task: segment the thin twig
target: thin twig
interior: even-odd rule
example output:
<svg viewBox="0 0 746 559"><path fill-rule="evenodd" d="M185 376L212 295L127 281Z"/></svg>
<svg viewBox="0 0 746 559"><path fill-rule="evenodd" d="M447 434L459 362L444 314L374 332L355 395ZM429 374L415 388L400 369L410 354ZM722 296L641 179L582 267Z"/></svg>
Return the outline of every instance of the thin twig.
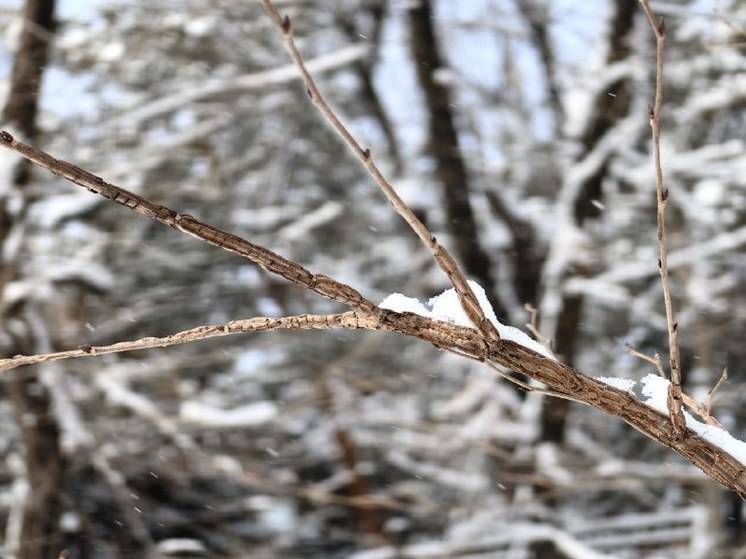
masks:
<svg viewBox="0 0 746 559"><path fill-rule="evenodd" d="M716 481L746 497L746 480L743 475L744 465L716 445L692 433L683 438L677 437L670 422L664 420L664 416L628 394L589 377L563 364L535 353L511 341L493 342L485 339L476 330L426 318L410 313L398 313L382 309L377 309L371 313L348 312L341 315L287 317L283 319L252 319L234 322L234 329L243 323L242 331L255 331L273 329L263 326L279 320L283 328L335 328L385 330L411 336L478 361L488 361L528 376L547 386L551 396L569 399L589 405L608 414L620 417L648 436L677 451ZM85 348L68 353L23 357L0 362L5 369L47 360L102 354L105 348ZM225 334L225 327L217 327L213 335ZM162 339L152 338L159 341L151 347L165 346ZM141 343L136 349L144 349L147 344Z"/></svg>
<svg viewBox="0 0 746 559"><path fill-rule="evenodd" d="M563 392L559 392L530 385L513 376L509 373L501 370L498 366L488 361L485 363L500 377L516 385L527 392L535 393L567 400L578 403L588 405L588 403L583 401Z"/></svg>
<svg viewBox="0 0 746 559"><path fill-rule="evenodd" d="M222 325L208 325L200 326L163 337L149 337L102 346L85 345L73 350L27 356L21 355L6 359L0 359L0 373L23 366L67 359L96 356L108 354L174 346L211 338L241 333L268 331L284 329L303 329L374 328L369 316L350 312L349 313L326 315L300 315L277 318L261 317L232 321Z"/></svg>
<svg viewBox="0 0 746 559"><path fill-rule="evenodd" d="M366 299L356 290L348 285L321 274L314 274L297 263L286 259L271 251L230 233L226 232L186 214L179 213L166 207L155 203L111 183L69 162L57 159L43 151L17 140L8 131L0 130L0 146L10 149L54 174L141 214L207 243L244 257L267 271L279 275L292 283L311 290L325 297L363 311L371 311L377 306Z"/></svg>
<svg viewBox="0 0 746 559"><path fill-rule="evenodd" d="M395 210L407 223L431 253L436 262L444 272L455 289L465 313L478 330L489 339L500 340L496 327L486 317L465 277L452 256L437 240L433 234L417 217L401 198L376 165L369 150L362 147L343 124L325 100L309 72L293 40L293 27L289 17L280 15L270 0L259 0L267 13L281 34L288 52L300 73L310 99L331 127L344 141L352 152L361 162L374 181L383 192Z"/></svg>
<svg viewBox="0 0 746 559"><path fill-rule="evenodd" d="M714 403L714 398L715 394L722 384L727 380L728 376L727 367L723 369L723 371L719 379L713 387L709 392L706 399L705 406L706 411L707 410L708 414L711 413L711 410Z"/></svg>
<svg viewBox="0 0 746 559"><path fill-rule="evenodd" d="M530 315L530 322L526 323L526 327L539 343L541 343L548 351L552 352L552 347L551 340L541 334L539 327L539 309L529 303L525 303L524 308Z"/></svg>
<svg viewBox="0 0 746 559"><path fill-rule="evenodd" d="M665 371L664 371L662 366L662 362L658 353L651 357L639 351L631 345L626 346L628 352L633 356L641 359L650 363L655 366L660 376L664 378L666 377Z"/></svg>
<svg viewBox="0 0 746 559"><path fill-rule="evenodd" d="M71 164L57 160L41 151L15 141L10 134L0 131L0 145L14 150L35 163L71 181L151 218L217 246L244 256L292 282L338 301L364 309L371 308L369 312L350 312L335 316L338 324L324 324L322 328L338 328L384 330L414 337L444 349L456 350L479 361L487 360L535 379L561 395L576 399L610 415L617 416L656 441L675 450L719 483L737 492L742 498L746 497L746 478L743 464L717 445L691 432L683 438L663 415L637 400L631 395L589 377L564 364L548 358L511 341L487 339L476 330L422 317L412 313L398 313L376 307L349 286L325 276L313 275L296 263L288 261L271 252L195 219L151 202L113 185ZM299 317L286 317L288 328L315 328L312 320ZM92 356L94 348L84 347L68 357Z"/></svg>
<svg viewBox="0 0 746 559"><path fill-rule="evenodd" d="M673 426L679 437L684 435L686 427L682 409L682 380L679 347L677 336L678 328L669 287L665 225L665 213L669 197L669 189L664 187L660 150L660 120L663 90L663 63L666 32L663 20L657 20L652 12L648 0L639 0L656 38L656 79L654 104L649 110L649 118L653 143L657 201L657 220L659 251L658 266L664 298L669 342L669 358L671 374L668 397L668 408Z"/></svg>

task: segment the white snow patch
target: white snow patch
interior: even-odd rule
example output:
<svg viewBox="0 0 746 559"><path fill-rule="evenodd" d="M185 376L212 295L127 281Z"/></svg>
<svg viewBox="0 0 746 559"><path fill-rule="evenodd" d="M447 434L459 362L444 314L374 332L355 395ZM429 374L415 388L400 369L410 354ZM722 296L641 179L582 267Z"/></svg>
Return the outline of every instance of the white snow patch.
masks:
<svg viewBox="0 0 746 559"><path fill-rule="evenodd" d="M270 350L263 348L253 348L243 352L236 357L233 368L233 372L245 377L259 376L265 369L279 365L285 359L285 355L282 351Z"/></svg>
<svg viewBox="0 0 746 559"><path fill-rule="evenodd" d="M277 234L289 241L298 241L308 236L311 231L331 221L341 214L344 210L343 205L337 202L329 201L319 207L311 211L306 213L300 218L294 222L282 228Z"/></svg>
<svg viewBox="0 0 746 559"><path fill-rule="evenodd" d="M124 44L120 42L114 42L106 44L103 48L99 49L98 53L100 60L107 62L111 62L120 59L124 55L126 50Z"/></svg>
<svg viewBox="0 0 746 559"><path fill-rule="evenodd" d="M400 312L411 312L429 318L467 327L473 327L462 307L455 289L451 288L430 299L426 306L416 299L397 293L389 295L379 304L379 308ZM468 282L476 297L485 315L495 326L502 339L512 341L546 357L557 360L549 350L522 331L514 327L503 324L499 322L483 288L475 281L469 280Z"/></svg>
<svg viewBox="0 0 746 559"><path fill-rule="evenodd" d="M667 401L669 381L655 374L649 374L641 380L641 395L646 398L644 403L659 412L668 415Z"/></svg>
<svg viewBox="0 0 746 559"><path fill-rule="evenodd" d="M6 149L0 151L0 198L4 198L10 196L14 189L13 176L14 175L16 166L21 159L21 157L14 152Z"/></svg>
<svg viewBox="0 0 746 559"><path fill-rule="evenodd" d="M744 464L746 464L746 442L736 439L726 431L720 428L702 423L685 411L685 415L687 427L709 442L719 447ZM645 403L662 413L668 415L667 400L669 381L657 375L649 374L641 380L643 396L648 398Z"/></svg>
<svg viewBox="0 0 746 559"><path fill-rule="evenodd" d="M727 189L721 180L706 179L700 181L695 185L694 192L694 198L702 205L708 207L714 207L726 203L728 195Z"/></svg>
<svg viewBox="0 0 746 559"><path fill-rule="evenodd" d="M207 16L188 20L184 28L187 34L197 37L203 37L210 33L214 29L216 22L214 17Z"/></svg>
<svg viewBox="0 0 746 559"><path fill-rule="evenodd" d="M211 428L228 428L257 426L273 420L277 415L278 411L276 405L269 401L250 404L227 410L217 408L198 402L188 401L182 403L180 407L180 420Z"/></svg>
<svg viewBox="0 0 746 559"><path fill-rule="evenodd" d="M687 427L704 439L725 451L743 464L746 464L746 442L737 439L723 429L699 421L686 411L684 413ZM670 381L655 374L649 374L640 380L640 391L643 403L668 417L668 408L667 401ZM614 387L631 393L637 383L628 379L604 377L597 377L597 380Z"/></svg>
<svg viewBox="0 0 746 559"><path fill-rule="evenodd" d="M207 549L201 541L195 539L185 538L173 538L160 541L157 545L157 550L163 554L171 556L179 554L199 554L206 553Z"/></svg>
<svg viewBox="0 0 746 559"><path fill-rule="evenodd" d="M31 219L43 227L48 229L53 227L63 220L78 216L101 202L104 198L92 196L88 192L80 193L47 196L38 202L34 203L30 209L29 214Z"/></svg>
<svg viewBox="0 0 746 559"><path fill-rule="evenodd" d="M633 393L633 389L636 384L636 381L629 379L613 377L596 377L596 381L597 380L618 389L629 393Z"/></svg>
<svg viewBox="0 0 746 559"><path fill-rule="evenodd" d="M394 293L389 295L380 303L379 307L397 312L409 312L423 316L429 317L430 313L424 305L417 299L403 295L399 293Z"/></svg>

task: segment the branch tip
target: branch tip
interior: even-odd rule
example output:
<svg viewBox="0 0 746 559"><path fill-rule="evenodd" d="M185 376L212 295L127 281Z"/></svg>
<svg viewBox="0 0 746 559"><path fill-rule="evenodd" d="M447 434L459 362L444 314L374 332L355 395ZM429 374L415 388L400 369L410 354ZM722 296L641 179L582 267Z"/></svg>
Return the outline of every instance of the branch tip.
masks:
<svg viewBox="0 0 746 559"><path fill-rule="evenodd" d="M14 137L8 132L4 130L0 130L0 140L5 143L9 144L13 144L14 140Z"/></svg>

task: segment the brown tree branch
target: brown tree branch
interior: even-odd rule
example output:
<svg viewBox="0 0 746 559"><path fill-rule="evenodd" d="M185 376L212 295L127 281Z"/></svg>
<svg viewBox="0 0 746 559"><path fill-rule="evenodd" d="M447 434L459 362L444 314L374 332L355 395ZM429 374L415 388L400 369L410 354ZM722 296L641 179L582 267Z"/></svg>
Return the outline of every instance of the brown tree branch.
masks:
<svg viewBox="0 0 746 559"><path fill-rule="evenodd" d="M476 330L426 318L410 313L399 313L377 308L373 312L350 312L337 315L303 315L278 319L259 318L228 323L229 332L225 333L225 326L201 327L194 331L209 332L215 336L230 333L279 329L334 329L365 329L395 332L419 339L474 360L498 365L526 375L546 385L555 396L568 398L620 418L648 437L676 451L710 477L742 497L746 498L746 467L724 450L688 429L680 437L667 417L641 402L634 396L583 374L566 365L540 355L516 343L506 340L488 341ZM20 357L1 363L5 369L42 361L35 356ZM88 356L104 353L106 347L75 350L63 358ZM151 345L144 343L133 350L185 342L164 343L168 338L153 338ZM193 331L174 335L175 339L196 335ZM124 342L121 344L134 344L138 342Z"/></svg>
<svg viewBox="0 0 746 559"><path fill-rule="evenodd" d="M231 321L225 324L200 326L162 337L145 337L140 339L115 343L110 345L96 346L84 345L77 349L37 355L20 355L7 359L0 359L0 372L8 371L23 366L68 359L167 347L184 344L206 339L241 333L293 329L373 328L367 314L350 312L342 314L322 315L301 315L277 318L261 317Z"/></svg>
<svg viewBox="0 0 746 559"><path fill-rule="evenodd" d="M282 17L270 0L260 0L266 12L282 35L287 51L300 72L308 94L312 102L335 132L341 137L352 152L361 162L374 181L383 192L395 210L407 223L431 253L436 262L447 276L455 289L466 314L472 322L488 339L499 340L500 336L495 327L485 316L469 284L451 254L438 242L436 238L399 196L393 187L383 175L376 165L369 150L362 147L343 124L325 100L305 65L303 59L294 42L292 23L288 16Z"/></svg>
<svg viewBox="0 0 746 559"><path fill-rule="evenodd" d="M358 291L347 285L321 274L314 274L297 263L286 259L271 251L232 234L226 232L186 214L182 214L132 193L66 161L57 159L44 152L17 140L8 131L0 130L0 145L12 150L54 174L141 214L207 243L244 257L266 270L278 275L295 284L313 291L327 298L364 311L371 311L377 306L363 297Z"/></svg>
<svg viewBox="0 0 746 559"><path fill-rule="evenodd" d="M682 392L682 398L683 404L702 419L705 423L723 429L722 425L716 418L711 415L711 397L723 381L722 377L715 386L714 386L708 395L707 403L703 404L698 402L693 398ZM641 359L655 366L657 371L661 377L665 378L665 374L660 356L657 353L652 357L641 352L631 346L627 346L628 353L633 356Z"/></svg>
<svg viewBox="0 0 746 559"><path fill-rule="evenodd" d="M679 346L677 337L678 329L669 287L665 222L665 213L669 197L669 190L664 186L660 150L660 118L663 92L664 48L666 34L664 22L656 19L647 0L639 0L656 39L656 77L654 105L649 109L649 118L653 145L656 182L657 214L657 221L659 252L658 266L664 298L669 344L669 357L671 377L668 398L668 410L676 433L682 434L685 430L685 420L682 409L682 381Z"/></svg>
<svg viewBox="0 0 746 559"><path fill-rule="evenodd" d="M286 328L336 328L382 330L411 336L479 362L490 362L525 375L546 385L548 390L573 399L620 418L647 436L676 451L712 478L742 497L746 497L746 467L724 450L688 429L678 432L667 417L641 402L632 395L585 375L566 365L536 353L515 342L487 338L477 330L427 318L411 313L398 313L376 307L349 286L326 276L315 276L294 262L288 261L271 252L188 216L182 215L114 186L75 166L55 159L41 151L16 141L7 132L0 132L0 145L14 150L30 160L71 181L165 224L222 248L245 256L271 272L277 273L290 281L361 310L338 315L289 317L282 319L258 319L260 323L238 321L234 326L239 331L263 330L260 322ZM95 354L95 348L85 347L69 357ZM162 339L155 346L164 345Z"/></svg>

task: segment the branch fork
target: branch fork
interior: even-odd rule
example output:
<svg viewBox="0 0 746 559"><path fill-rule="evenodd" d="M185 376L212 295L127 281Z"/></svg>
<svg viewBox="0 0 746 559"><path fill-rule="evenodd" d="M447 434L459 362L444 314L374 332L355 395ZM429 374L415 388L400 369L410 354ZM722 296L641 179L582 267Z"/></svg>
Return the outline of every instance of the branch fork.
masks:
<svg viewBox="0 0 746 559"><path fill-rule="evenodd" d="M362 164L375 183L382 191L395 210L406 222L424 245L431 253L436 262L446 275L455 289L465 313L478 330L488 339L496 341L500 339L497 329L486 317L463 273L452 256L400 197L394 188L377 167L369 149L361 146L344 125L328 104L307 69L293 38L293 25L288 15L281 16L270 0L259 0L272 21L282 35L286 49L300 73L310 99L332 129L336 132Z"/></svg>
<svg viewBox="0 0 746 559"><path fill-rule="evenodd" d="M684 437L686 429L686 423L682 408L682 375L680 367L680 355L678 339L678 325L670 293L665 224L665 214L669 198L669 190L664 185L660 149L660 121L663 91L664 65L664 49L666 33L664 20L655 18L648 0L639 0L656 40L656 76L654 104L649 107L649 120L653 145L656 183L657 217L657 235L659 248L658 269L663 292L668 334L670 377L670 382L667 400L669 415L677 436Z"/></svg>

